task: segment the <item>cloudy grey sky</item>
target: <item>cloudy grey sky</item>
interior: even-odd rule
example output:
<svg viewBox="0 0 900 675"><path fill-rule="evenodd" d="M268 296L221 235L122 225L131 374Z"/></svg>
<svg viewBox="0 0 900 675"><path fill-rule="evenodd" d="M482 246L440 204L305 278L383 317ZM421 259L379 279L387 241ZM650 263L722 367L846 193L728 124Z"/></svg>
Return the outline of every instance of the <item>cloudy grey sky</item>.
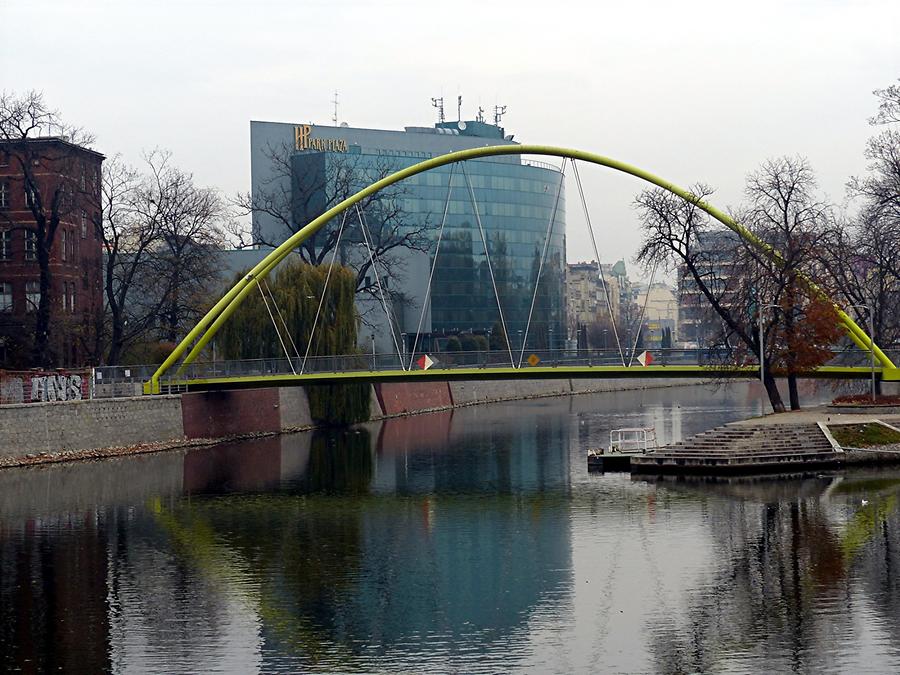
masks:
<svg viewBox="0 0 900 675"><path fill-rule="evenodd" d="M473 117L478 106L508 105L504 125L519 141L576 147L630 162L684 186L700 179L717 187L714 204L737 205L746 173L769 156L805 154L817 170L823 190L835 201L843 200L846 177L864 171L863 144L872 131L865 121L876 109L871 91L900 78L900 3L895 0L824 0L570 2L409 1L165 0L0 0L0 89L37 89L71 121L96 132L98 150L137 161L142 149L161 146L172 150L179 165L194 172L197 181L231 193L249 188L249 119L331 123L333 90L340 91L340 119L354 126L392 128L434 121L430 98L443 94L454 119L456 94L464 96L463 117ZM582 170L605 261L632 257L640 238L630 203L639 184L604 169ZM588 242L571 183L569 187L569 260L590 257Z"/></svg>

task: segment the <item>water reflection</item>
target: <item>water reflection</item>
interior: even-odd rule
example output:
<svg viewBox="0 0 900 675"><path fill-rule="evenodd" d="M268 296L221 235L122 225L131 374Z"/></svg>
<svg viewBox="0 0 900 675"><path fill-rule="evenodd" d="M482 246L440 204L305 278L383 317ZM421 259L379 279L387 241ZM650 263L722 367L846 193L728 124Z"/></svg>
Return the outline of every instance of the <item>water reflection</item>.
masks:
<svg viewBox="0 0 900 675"><path fill-rule="evenodd" d="M771 672L794 670L820 672L851 671L890 672L900 663L894 637L900 624L900 605L895 591L873 593L865 587L874 579L895 586L890 567L900 561L896 545L900 524L897 499L900 492L900 474L876 473L873 479L865 475L797 477L776 484L734 480L716 485L717 493L734 497L707 502L709 529L717 562L714 572L686 594L685 616L680 622L652 625L651 649L657 671L690 672L760 670ZM711 485L699 483L689 489L683 484L669 487L705 500ZM865 652L852 647L867 643ZM862 564L873 555L877 563Z"/></svg>
<svg viewBox="0 0 900 675"><path fill-rule="evenodd" d="M636 481L625 475L588 476L582 460L585 444L601 442L610 427L659 421L660 436L677 437L744 415L753 403L746 387L723 392L691 389L523 402L394 420L351 431L273 437L219 447L86 464L0 472L0 670L173 671L433 671L626 672L898 670L900 626L900 473L896 471L783 477L775 481Z"/></svg>

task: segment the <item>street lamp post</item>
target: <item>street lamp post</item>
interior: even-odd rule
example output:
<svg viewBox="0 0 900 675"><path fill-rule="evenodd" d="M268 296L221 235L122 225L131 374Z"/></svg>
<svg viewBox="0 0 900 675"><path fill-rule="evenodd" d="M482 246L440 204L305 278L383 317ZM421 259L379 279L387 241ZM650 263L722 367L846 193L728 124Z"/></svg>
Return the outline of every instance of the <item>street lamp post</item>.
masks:
<svg viewBox="0 0 900 675"><path fill-rule="evenodd" d="M872 307L867 304L856 304L848 306L854 308L862 308L866 310L869 320L869 346L871 361L871 392L872 402L876 403L876 387L875 364L874 341L874 312Z"/></svg>
<svg viewBox="0 0 900 675"><path fill-rule="evenodd" d="M371 336L372 350L372 368L373 372L377 368L376 363L376 349L375 334L371 332L370 338Z"/></svg>

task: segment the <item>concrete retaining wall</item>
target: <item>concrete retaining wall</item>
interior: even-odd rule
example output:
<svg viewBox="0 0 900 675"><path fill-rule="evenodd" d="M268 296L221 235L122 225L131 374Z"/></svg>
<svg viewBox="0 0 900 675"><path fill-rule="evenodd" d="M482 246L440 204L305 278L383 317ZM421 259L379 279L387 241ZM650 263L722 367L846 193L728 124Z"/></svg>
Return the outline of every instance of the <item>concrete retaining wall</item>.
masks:
<svg viewBox="0 0 900 675"><path fill-rule="evenodd" d="M305 389L301 387L285 387L279 389L280 425L281 430L292 430L312 427L314 423L311 416L309 402Z"/></svg>
<svg viewBox="0 0 900 675"><path fill-rule="evenodd" d="M654 389L682 386L692 386L698 384L702 381L688 378L681 378L627 379L604 379L574 378L571 381L571 391L576 394Z"/></svg>
<svg viewBox="0 0 900 675"><path fill-rule="evenodd" d="M18 457L34 454L98 448L157 442L183 438L184 434L181 399L176 395L122 399L99 399L69 402L21 404L0 407L0 457Z"/></svg>
<svg viewBox="0 0 900 675"><path fill-rule="evenodd" d="M462 381L450 382L449 385L454 405L468 405L493 401L529 398L544 396L554 396L567 395L573 392L569 378L558 380L529 380L507 381Z"/></svg>

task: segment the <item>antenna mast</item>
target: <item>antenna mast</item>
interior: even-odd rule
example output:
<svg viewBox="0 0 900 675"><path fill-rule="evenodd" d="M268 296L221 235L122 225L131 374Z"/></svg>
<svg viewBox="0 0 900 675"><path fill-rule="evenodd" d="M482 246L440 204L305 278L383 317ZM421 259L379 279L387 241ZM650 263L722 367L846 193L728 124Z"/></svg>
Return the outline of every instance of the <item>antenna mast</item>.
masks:
<svg viewBox="0 0 900 675"><path fill-rule="evenodd" d="M483 123L484 121L484 109L481 105L478 108L478 113L476 117L476 121Z"/></svg>
<svg viewBox="0 0 900 675"><path fill-rule="evenodd" d="M494 124L499 127L501 122L502 116L506 113L507 109L507 105L500 106L495 104L494 109Z"/></svg>
<svg viewBox="0 0 900 675"><path fill-rule="evenodd" d="M442 123L445 121L444 108L444 104L443 97L438 98L431 98L432 103L433 107L438 109L439 122Z"/></svg>
<svg viewBox="0 0 900 675"><path fill-rule="evenodd" d="M332 119L334 126L338 126L338 92L339 91L335 90L334 95L334 99L331 101L334 105L334 114Z"/></svg>
<svg viewBox="0 0 900 675"><path fill-rule="evenodd" d="M462 99L462 95L458 95L458 121L461 121L461 113Z"/></svg>

